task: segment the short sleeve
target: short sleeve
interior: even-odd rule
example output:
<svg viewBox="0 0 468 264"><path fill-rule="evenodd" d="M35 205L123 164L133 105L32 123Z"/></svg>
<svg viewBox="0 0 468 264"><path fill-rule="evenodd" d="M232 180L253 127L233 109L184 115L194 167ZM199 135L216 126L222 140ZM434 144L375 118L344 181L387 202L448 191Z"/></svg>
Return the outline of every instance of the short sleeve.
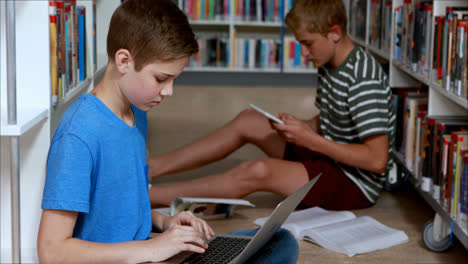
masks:
<svg viewBox="0 0 468 264"><path fill-rule="evenodd" d="M360 139L363 140L370 136L378 134L388 134L389 115L390 110L389 107L389 91L380 80L368 80L366 81L362 81L350 87L348 100L351 117L354 123Z"/></svg>
<svg viewBox="0 0 468 264"><path fill-rule="evenodd" d="M78 137L70 133L64 133L63 135L52 142L49 152L47 164L47 170L42 203L42 209L51 209L75 211L87 213L89 211L92 167L92 156L87 145Z"/></svg>
<svg viewBox="0 0 468 264"><path fill-rule="evenodd" d="M320 111L321 107L321 103L322 89L320 85L318 85L316 96L315 103L315 105Z"/></svg>

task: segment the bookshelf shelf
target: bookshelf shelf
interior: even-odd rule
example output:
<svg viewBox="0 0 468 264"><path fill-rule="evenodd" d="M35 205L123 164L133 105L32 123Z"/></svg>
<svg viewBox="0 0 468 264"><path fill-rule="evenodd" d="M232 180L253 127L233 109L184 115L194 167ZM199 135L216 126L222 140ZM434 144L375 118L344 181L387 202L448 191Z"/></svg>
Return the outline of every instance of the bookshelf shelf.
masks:
<svg viewBox="0 0 468 264"><path fill-rule="evenodd" d="M408 66L399 61L395 59L393 59L392 62L394 66L395 66L404 72L408 75L422 83L428 86L432 85L431 84L429 80L420 74L418 73L413 72Z"/></svg>
<svg viewBox="0 0 468 264"><path fill-rule="evenodd" d="M433 197L426 192L420 189L417 185L416 180L412 177L413 173L406 167L403 154L397 151L393 151L392 153L395 161L401 166L405 172L410 174L408 178L414 188L418 193L436 212L438 214L442 217L443 221L449 223L454 222L454 226L453 231L454 234L467 250L468 248L468 239L466 239L468 235L451 217L440 205Z"/></svg>
<svg viewBox="0 0 468 264"><path fill-rule="evenodd" d="M455 93L450 92L443 88L439 85L432 83L431 86L432 89L448 99L462 107L466 110L468 111L468 100L463 98L459 96L454 94Z"/></svg>
<svg viewBox="0 0 468 264"><path fill-rule="evenodd" d="M279 22L267 22L249 21L236 21L232 24L234 24L234 26L238 26L253 27L281 27L283 23Z"/></svg>
<svg viewBox="0 0 468 264"><path fill-rule="evenodd" d="M284 69L283 72L286 73L317 73L317 69L315 68L311 69Z"/></svg>
<svg viewBox="0 0 468 264"><path fill-rule="evenodd" d="M376 48L372 46L369 46L367 47L370 52L388 61L390 60L390 57L389 52L391 51L386 52L377 48Z"/></svg>
<svg viewBox="0 0 468 264"><path fill-rule="evenodd" d="M350 39L356 44L365 48L369 47L368 46L365 41L364 41L360 39L350 35Z"/></svg>
<svg viewBox="0 0 468 264"><path fill-rule="evenodd" d="M281 73L281 69L277 68L243 68L221 67L188 67L184 69L184 71L195 72L249 72L256 73L254 72L263 73ZM309 73L314 74L312 73L317 73L317 69L302 69L298 68L300 69L283 69L282 73L289 73L296 74L294 73L300 74Z"/></svg>
<svg viewBox="0 0 468 264"><path fill-rule="evenodd" d="M190 23L191 25L198 26L228 26L231 24L230 21L222 20L191 20Z"/></svg>
<svg viewBox="0 0 468 264"><path fill-rule="evenodd" d="M0 136L20 136L24 134L48 117L49 111L47 108L24 108L20 109L17 113L17 125L9 125L7 117L7 110L2 108L1 111L1 131Z"/></svg>

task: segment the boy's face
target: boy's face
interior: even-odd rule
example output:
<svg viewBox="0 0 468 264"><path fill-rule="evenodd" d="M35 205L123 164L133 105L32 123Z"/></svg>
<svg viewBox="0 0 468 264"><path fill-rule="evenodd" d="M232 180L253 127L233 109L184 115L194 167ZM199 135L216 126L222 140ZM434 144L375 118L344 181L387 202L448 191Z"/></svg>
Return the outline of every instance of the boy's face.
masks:
<svg viewBox="0 0 468 264"><path fill-rule="evenodd" d="M336 44L330 38L328 33L326 37L319 33L312 33L308 31L303 27L294 32L296 39L301 45L301 53L304 57L312 62L316 68L320 67L328 63L335 56L335 52Z"/></svg>
<svg viewBox="0 0 468 264"><path fill-rule="evenodd" d="M183 57L185 58L162 62L159 61L145 65L139 72L135 71L133 62L129 62L128 71L122 76L120 86L122 92L128 101L135 106L144 111L149 111L155 106L159 105L165 96L171 96L173 93L173 84L176 77L181 74L184 68L189 63L189 57Z"/></svg>

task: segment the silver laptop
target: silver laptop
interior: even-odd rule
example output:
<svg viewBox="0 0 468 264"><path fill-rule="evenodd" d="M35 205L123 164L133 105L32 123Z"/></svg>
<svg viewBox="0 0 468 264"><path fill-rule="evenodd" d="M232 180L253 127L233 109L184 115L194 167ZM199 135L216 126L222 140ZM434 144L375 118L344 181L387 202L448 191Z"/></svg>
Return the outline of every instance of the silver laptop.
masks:
<svg viewBox="0 0 468 264"><path fill-rule="evenodd" d="M266 244L303 199L309 191L319 179L322 173L317 176L281 202L277 206L269 218L256 234L255 237L225 234L217 234L209 243L208 249L202 254L195 253L185 254L163 263L216 263L239 264L244 263Z"/></svg>

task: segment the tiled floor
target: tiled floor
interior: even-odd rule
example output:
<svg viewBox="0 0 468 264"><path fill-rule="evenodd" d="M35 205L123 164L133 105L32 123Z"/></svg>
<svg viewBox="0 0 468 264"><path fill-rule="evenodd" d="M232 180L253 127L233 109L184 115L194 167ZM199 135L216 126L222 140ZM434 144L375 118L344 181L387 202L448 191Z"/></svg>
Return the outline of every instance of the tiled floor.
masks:
<svg viewBox="0 0 468 264"><path fill-rule="evenodd" d="M290 113L300 118L307 118L316 114L318 110L314 107L315 89L287 87L282 88L252 87L200 87L176 86L173 97L165 99L162 104L148 114L149 120L148 146L150 155L167 152L185 144L221 126L233 118L238 112L247 107L249 103L253 103L273 113L282 111ZM395 193L383 192L376 205L371 208L353 211L357 215L368 215L391 227L405 231L411 241L407 243L367 254L350 257L327 250L308 242L300 242L300 254L299 263L468 263L468 251L457 241L452 249L443 253L435 253L426 249L422 240L422 229L425 222L435 216L432 210L409 186ZM252 223L255 218L269 215L281 198L273 194L267 193L254 193L245 198L256 204L256 209L248 208L239 208L233 216L226 220L214 220L209 222L217 232L226 232L238 229L244 229L257 227ZM182 180L214 173L232 168L241 161L263 155L260 151L251 146L246 146L221 161L192 171L158 177L154 183Z"/></svg>

